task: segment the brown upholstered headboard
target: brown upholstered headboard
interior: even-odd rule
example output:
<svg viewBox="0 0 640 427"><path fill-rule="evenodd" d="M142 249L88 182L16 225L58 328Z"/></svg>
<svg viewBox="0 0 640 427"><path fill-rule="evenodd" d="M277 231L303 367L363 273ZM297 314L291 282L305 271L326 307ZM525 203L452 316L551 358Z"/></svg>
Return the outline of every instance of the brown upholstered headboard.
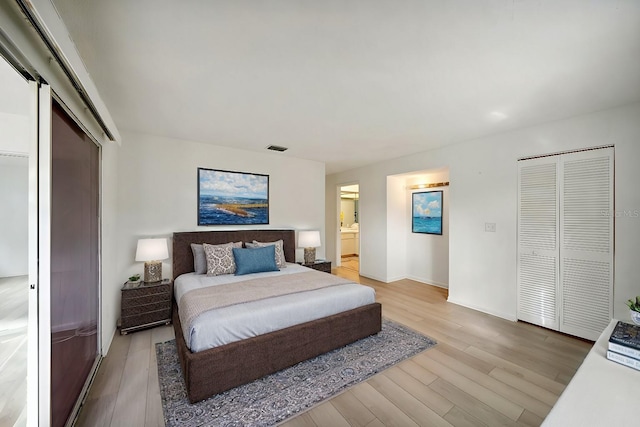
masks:
<svg viewBox="0 0 640 427"><path fill-rule="evenodd" d="M190 245L192 243L198 243L219 244L231 242L251 242L255 240L263 242L267 242L276 241L282 239L284 248L285 256L287 262L295 262L295 230L274 230L267 229L263 230L234 230L183 232L177 232L173 234L173 279L182 274L194 271L193 254Z"/></svg>

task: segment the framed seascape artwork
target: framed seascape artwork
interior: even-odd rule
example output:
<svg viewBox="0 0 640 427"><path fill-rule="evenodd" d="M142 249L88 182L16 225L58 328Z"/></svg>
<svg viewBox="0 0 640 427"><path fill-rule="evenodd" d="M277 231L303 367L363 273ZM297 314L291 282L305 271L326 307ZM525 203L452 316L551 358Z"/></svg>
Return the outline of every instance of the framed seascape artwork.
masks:
<svg viewBox="0 0 640 427"><path fill-rule="evenodd" d="M416 192L412 194L412 233L420 233L442 235L442 209L443 191L429 191L427 192Z"/></svg>
<svg viewBox="0 0 640 427"><path fill-rule="evenodd" d="M228 225L269 224L269 176L258 174L210 169L198 168L198 225Z"/></svg>

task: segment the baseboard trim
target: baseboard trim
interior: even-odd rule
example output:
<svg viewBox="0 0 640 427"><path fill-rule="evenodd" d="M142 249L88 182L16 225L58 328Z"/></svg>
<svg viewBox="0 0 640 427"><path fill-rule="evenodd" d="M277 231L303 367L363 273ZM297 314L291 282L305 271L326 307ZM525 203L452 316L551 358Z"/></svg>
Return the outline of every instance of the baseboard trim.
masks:
<svg viewBox="0 0 640 427"><path fill-rule="evenodd" d="M363 274L361 270L360 276L379 281L385 283L390 283L406 279L411 280L425 284L442 288L447 289L449 288L448 284L440 283L435 281L431 281L427 280L413 276L402 276L382 278L364 273Z"/></svg>
<svg viewBox="0 0 640 427"><path fill-rule="evenodd" d="M114 328L111 334L110 333L110 338L107 343L103 346L101 345L102 356L105 357L107 355L112 343L116 333L117 333L117 328Z"/></svg>
<svg viewBox="0 0 640 427"><path fill-rule="evenodd" d="M408 279L429 285L447 289L450 287L447 283L443 283L436 281L419 277L413 276L408 276L407 279Z"/></svg>
<svg viewBox="0 0 640 427"><path fill-rule="evenodd" d="M485 307L467 303L461 300L458 300L449 296L447 299L448 302L465 307L487 314L508 320L513 322L517 321L517 317L515 314L511 314L488 309Z"/></svg>
<svg viewBox="0 0 640 427"><path fill-rule="evenodd" d="M388 283L391 282L386 280L386 279L365 273L362 272L362 269L359 273L360 276L374 280L384 283Z"/></svg>

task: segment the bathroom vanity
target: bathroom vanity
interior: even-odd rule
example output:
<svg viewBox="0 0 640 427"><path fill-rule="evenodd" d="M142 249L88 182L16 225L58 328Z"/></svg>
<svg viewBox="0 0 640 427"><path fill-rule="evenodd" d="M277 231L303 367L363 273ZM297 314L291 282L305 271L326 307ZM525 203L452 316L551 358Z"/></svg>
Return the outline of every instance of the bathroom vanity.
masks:
<svg viewBox="0 0 640 427"><path fill-rule="evenodd" d="M359 255L359 229L350 229L343 228L341 231L341 256L348 256Z"/></svg>

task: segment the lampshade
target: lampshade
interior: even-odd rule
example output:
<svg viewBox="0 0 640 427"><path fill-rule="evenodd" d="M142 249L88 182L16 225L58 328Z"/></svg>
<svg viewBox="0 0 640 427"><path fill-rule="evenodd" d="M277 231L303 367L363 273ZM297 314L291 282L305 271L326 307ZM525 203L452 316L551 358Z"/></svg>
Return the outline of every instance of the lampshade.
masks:
<svg viewBox="0 0 640 427"><path fill-rule="evenodd" d="M298 247L304 247L304 264L311 264L315 263L315 257L316 247L321 247L320 235L319 231L315 230L311 231L300 231L298 235Z"/></svg>
<svg viewBox="0 0 640 427"><path fill-rule="evenodd" d="M168 258L168 247L166 238L157 238L153 239L139 239L136 252L136 261L145 261L144 278L144 282L154 283L162 280L162 263L159 261Z"/></svg>
<svg viewBox="0 0 640 427"><path fill-rule="evenodd" d="M169 256L168 251L167 238L156 238L152 239L138 239L135 261L153 261L167 259Z"/></svg>
<svg viewBox="0 0 640 427"><path fill-rule="evenodd" d="M298 238L298 247L306 248L315 247L321 247L320 232L318 231L300 231Z"/></svg>

